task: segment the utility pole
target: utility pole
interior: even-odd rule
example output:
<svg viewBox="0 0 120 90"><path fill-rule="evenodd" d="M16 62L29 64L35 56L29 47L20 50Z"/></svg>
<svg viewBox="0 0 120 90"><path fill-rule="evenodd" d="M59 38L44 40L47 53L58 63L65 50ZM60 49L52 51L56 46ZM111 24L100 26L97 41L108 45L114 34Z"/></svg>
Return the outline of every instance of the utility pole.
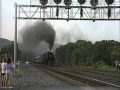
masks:
<svg viewBox="0 0 120 90"><path fill-rule="evenodd" d="M1 39L2 28L2 24L1 26L2 22L2 0L0 0L0 37Z"/></svg>
<svg viewBox="0 0 120 90"><path fill-rule="evenodd" d="M1 37L1 33L2 25L1 24L2 24L1 20L2 22L2 0L0 0L0 37Z"/></svg>
<svg viewBox="0 0 120 90"><path fill-rule="evenodd" d="M16 67L17 55L17 3L15 3L15 29L14 42L14 63L16 69Z"/></svg>
<svg viewBox="0 0 120 90"><path fill-rule="evenodd" d="M2 39L1 39L1 36L2 36L2 0L0 0L0 47L2 49ZM1 52L1 51L0 52ZM2 54L2 53L1 53Z"/></svg>

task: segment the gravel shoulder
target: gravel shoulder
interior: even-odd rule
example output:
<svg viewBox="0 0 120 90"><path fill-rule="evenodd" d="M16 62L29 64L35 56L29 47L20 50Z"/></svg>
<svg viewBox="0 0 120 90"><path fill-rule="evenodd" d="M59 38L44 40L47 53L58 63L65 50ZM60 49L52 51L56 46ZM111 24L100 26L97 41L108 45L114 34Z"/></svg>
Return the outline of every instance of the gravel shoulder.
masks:
<svg viewBox="0 0 120 90"><path fill-rule="evenodd" d="M45 73L46 72L41 71L37 68L33 66L29 66L29 68L28 68L24 65L20 67L23 67L19 70L22 71L22 75L19 76L19 75L14 76L14 85L12 89L5 89L1 88L3 89L0 88L0 90L120 90L115 88L97 87L92 88L88 87L75 87L68 84L64 82L59 80L60 79L54 78L54 77L50 75Z"/></svg>
<svg viewBox="0 0 120 90"><path fill-rule="evenodd" d="M24 67L26 66L22 66L21 71L24 72L22 76L18 77L15 77L17 78L13 81L15 82L14 88L18 90L18 89L23 90L37 89L40 88L46 88L61 87L67 87L71 86L57 79L52 76L45 73L46 72L41 71L35 67L31 66L29 66L29 68Z"/></svg>

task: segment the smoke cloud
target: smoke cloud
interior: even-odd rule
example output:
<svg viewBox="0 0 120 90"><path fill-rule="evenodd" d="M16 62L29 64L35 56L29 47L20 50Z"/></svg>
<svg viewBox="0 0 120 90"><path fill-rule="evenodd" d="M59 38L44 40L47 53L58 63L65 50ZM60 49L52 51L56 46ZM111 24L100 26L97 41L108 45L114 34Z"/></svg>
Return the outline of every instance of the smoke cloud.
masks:
<svg viewBox="0 0 120 90"><path fill-rule="evenodd" d="M37 21L36 22L32 23L34 22L30 22L25 25L22 29L20 33L20 36L18 42L19 40L19 48L20 50L31 51L35 51L36 49L37 47L37 50L40 45L42 49L40 50L43 52L44 52L48 50L52 50L54 43L56 34L55 31L50 23L47 22ZM50 48L45 48L43 47L47 46ZM43 42L45 42L45 45L43 45Z"/></svg>
<svg viewBox="0 0 120 90"><path fill-rule="evenodd" d="M56 39L55 43L64 45L70 42L76 42L78 40L88 40L89 42L89 40L78 26L79 25L74 24L76 25L72 25L71 24L70 29L66 29L61 27L57 29L59 30L56 31Z"/></svg>
<svg viewBox="0 0 120 90"><path fill-rule="evenodd" d="M35 22L30 22L25 25L22 29L20 33L19 32L20 37L18 41L19 41L19 49L23 51L31 52L31 51L35 53L36 55L40 55L48 51L49 50L51 50L56 51L54 50L62 45L66 44L70 42L74 42L78 40L88 40L88 39L81 30L78 26L78 25L74 24L76 25L71 25L69 30L69 28L67 29L63 26L58 27L60 26L55 24L51 25L51 24L47 22L37 21ZM57 28L54 30L52 26L53 26L55 25L59 28ZM54 43L55 41L55 45Z"/></svg>

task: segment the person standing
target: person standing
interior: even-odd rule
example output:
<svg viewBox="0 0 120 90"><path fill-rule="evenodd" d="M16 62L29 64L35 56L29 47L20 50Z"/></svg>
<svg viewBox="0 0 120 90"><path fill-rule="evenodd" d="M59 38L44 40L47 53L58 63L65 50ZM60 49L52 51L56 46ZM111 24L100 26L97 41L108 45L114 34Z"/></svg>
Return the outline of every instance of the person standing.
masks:
<svg viewBox="0 0 120 90"><path fill-rule="evenodd" d="M116 66L116 71L119 72L119 63L120 63L117 59L115 62Z"/></svg>
<svg viewBox="0 0 120 90"><path fill-rule="evenodd" d="M5 78L6 66L6 59L3 59L1 65L1 86L4 87L5 87Z"/></svg>
<svg viewBox="0 0 120 90"><path fill-rule="evenodd" d="M118 71L120 75L120 61L119 63L119 67L118 65L119 71Z"/></svg>
<svg viewBox="0 0 120 90"><path fill-rule="evenodd" d="M19 60L16 64L16 65L19 70L20 66L20 62Z"/></svg>
<svg viewBox="0 0 120 90"><path fill-rule="evenodd" d="M11 88L13 76L13 73L14 67L10 58L7 59L6 70L6 83L7 87Z"/></svg>
<svg viewBox="0 0 120 90"><path fill-rule="evenodd" d="M29 73L29 62L27 61L25 62L26 66L26 69Z"/></svg>

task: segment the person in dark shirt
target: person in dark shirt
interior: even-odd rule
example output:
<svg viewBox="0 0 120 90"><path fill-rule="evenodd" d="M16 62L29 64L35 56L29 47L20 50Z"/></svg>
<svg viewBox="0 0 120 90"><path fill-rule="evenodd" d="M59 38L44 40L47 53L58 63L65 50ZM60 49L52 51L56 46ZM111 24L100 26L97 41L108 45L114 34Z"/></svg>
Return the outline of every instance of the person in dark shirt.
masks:
<svg viewBox="0 0 120 90"><path fill-rule="evenodd" d="M12 88L11 86L13 77L13 74L14 66L10 58L7 59L6 70L6 79L7 87Z"/></svg>

